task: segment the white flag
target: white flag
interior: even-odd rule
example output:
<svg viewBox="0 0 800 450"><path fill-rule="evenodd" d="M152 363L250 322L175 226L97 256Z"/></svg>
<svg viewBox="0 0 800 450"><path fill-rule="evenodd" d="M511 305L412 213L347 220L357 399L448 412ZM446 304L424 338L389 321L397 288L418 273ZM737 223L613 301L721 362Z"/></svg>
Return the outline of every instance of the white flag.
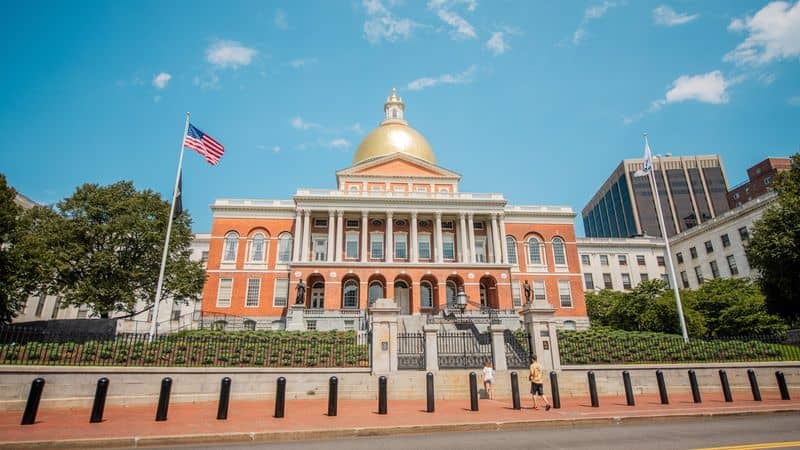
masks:
<svg viewBox="0 0 800 450"><path fill-rule="evenodd" d="M647 137L645 134L645 149L643 161L643 169L635 172L633 175L639 177L648 175L652 169L652 156Z"/></svg>

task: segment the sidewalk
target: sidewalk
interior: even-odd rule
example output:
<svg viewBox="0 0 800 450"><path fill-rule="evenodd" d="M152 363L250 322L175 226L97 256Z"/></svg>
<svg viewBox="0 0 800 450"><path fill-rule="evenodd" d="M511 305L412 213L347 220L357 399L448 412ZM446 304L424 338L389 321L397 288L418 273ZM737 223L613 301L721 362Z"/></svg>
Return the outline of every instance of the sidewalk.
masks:
<svg viewBox="0 0 800 450"><path fill-rule="evenodd" d="M734 391L734 403L725 403L721 393L703 392L703 404L694 404L689 393L670 394L670 405L661 405L657 395L641 395L636 397L636 407L627 406L624 397L600 397L600 408L592 408L588 398L562 398L562 409L534 410L529 396L523 396L523 410L513 410L510 399L480 400L478 412L469 411L469 400L437 400L435 413L425 413L425 400L389 400L387 415L377 415L377 401L340 400L336 417L327 417L327 399L286 401L285 419L273 419L274 405L272 401L231 401L227 421L216 420L217 403L171 404L167 422L154 422L156 406L107 407L103 423L89 424L89 409L54 409L40 410L35 425L20 426L21 412L0 412L0 448L92 448L125 447L198 443L295 440L446 431L504 430L541 426L570 426L580 423L638 420L661 420L680 417L792 411L800 413L800 403L797 392L792 392L794 400L782 401L777 391L762 391L763 402L755 402L748 391Z"/></svg>

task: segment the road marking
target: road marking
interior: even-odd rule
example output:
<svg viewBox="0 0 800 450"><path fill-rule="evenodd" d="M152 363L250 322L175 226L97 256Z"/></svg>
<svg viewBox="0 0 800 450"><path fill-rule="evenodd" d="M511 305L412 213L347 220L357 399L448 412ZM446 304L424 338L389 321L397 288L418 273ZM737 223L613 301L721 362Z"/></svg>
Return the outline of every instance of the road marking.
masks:
<svg viewBox="0 0 800 450"><path fill-rule="evenodd" d="M711 448L695 449L698 450L749 450L772 449L779 448L800 447L800 441L794 441L788 442L778 442L754 444L750 444L731 446L715 447Z"/></svg>

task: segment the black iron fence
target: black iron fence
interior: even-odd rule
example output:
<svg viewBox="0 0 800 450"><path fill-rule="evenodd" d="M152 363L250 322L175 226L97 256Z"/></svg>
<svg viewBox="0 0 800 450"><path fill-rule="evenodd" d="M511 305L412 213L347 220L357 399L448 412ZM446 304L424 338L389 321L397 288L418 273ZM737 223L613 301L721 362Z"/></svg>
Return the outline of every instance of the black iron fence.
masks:
<svg viewBox="0 0 800 450"><path fill-rule="evenodd" d="M437 335L438 357L439 367L443 369L470 368L480 368L484 366L485 362L493 360L492 355L491 335L488 333L475 334L471 332L439 332Z"/></svg>
<svg viewBox="0 0 800 450"><path fill-rule="evenodd" d="M530 364L530 335L525 331L521 330L514 332L507 330L504 333L504 344L507 367L516 369L529 368Z"/></svg>
<svg viewBox="0 0 800 450"><path fill-rule="evenodd" d="M572 331L560 330L559 335L559 343L561 363L569 365L594 364L715 362L758 361L800 361L800 345L788 343L784 337L768 336L751 336L704 338L692 338L685 344L681 336L642 332L603 331Z"/></svg>
<svg viewBox="0 0 800 450"><path fill-rule="evenodd" d="M407 370L425 370L425 339L423 333L398 333L398 369Z"/></svg>
<svg viewBox="0 0 800 450"><path fill-rule="evenodd" d="M368 333L342 332L206 332L159 336L150 343L148 335L138 334L119 335L114 337L89 335L71 336L69 341L55 336L46 336L36 330L0 328L0 364L31 365L126 366L269 367L370 367L370 338Z"/></svg>

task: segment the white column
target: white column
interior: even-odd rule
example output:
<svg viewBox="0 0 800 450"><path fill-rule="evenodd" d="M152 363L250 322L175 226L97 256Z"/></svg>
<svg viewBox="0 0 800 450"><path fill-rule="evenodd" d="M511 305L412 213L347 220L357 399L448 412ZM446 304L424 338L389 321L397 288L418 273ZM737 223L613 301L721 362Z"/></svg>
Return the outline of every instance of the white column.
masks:
<svg viewBox="0 0 800 450"><path fill-rule="evenodd" d="M469 248L467 244L467 234L465 214L462 212L460 215L460 219L458 232L460 240L459 241L460 250L459 253L459 260L461 263L465 263L469 261Z"/></svg>
<svg viewBox="0 0 800 450"><path fill-rule="evenodd" d="M309 251L310 229L310 222L311 210L305 210L303 225L302 241L301 246L300 253L301 257L301 261L305 262L309 261Z"/></svg>
<svg viewBox="0 0 800 450"><path fill-rule="evenodd" d="M501 249L500 240L499 238L500 234L498 222L498 214L492 214L492 229L493 249L494 263L500 263L502 259L501 254L502 254Z"/></svg>
<svg viewBox="0 0 800 450"><path fill-rule="evenodd" d="M328 227L327 257L327 262L334 262L334 247L335 243L334 232L334 209L329 210Z"/></svg>
<svg viewBox="0 0 800 450"><path fill-rule="evenodd" d="M343 210L337 210L337 217L336 230L337 236L335 250L335 262L342 262L343 246L343 240L344 236L343 231Z"/></svg>
<svg viewBox="0 0 800 450"><path fill-rule="evenodd" d="M502 264L508 264L509 262L507 243L506 229L504 219L504 214L500 214L498 218L499 222L499 234L501 241L501 248Z"/></svg>
<svg viewBox="0 0 800 450"><path fill-rule="evenodd" d="M493 226L491 218L485 222L486 232L486 247L487 247L485 259L487 263L495 263L496 261L494 252L495 250L495 242L493 232Z"/></svg>
<svg viewBox="0 0 800 450"><path fill-rule="evenodd" d="M472 213L467 213L468 229L468 234L469 240L468 245L469 249L470 263L476 263L475 247L475 243L474 222Z"/></svg>
<svg viewBox="0 0 800 450"><path fill-rule="evenodd" d="M441 212L435 212L435 230L436 251L435 260L438 264L443 262L443 256L442 233L442 216Z"/></svg>
<svg viewBox="0 0 800 450"><path fill-rule="evenodd" d="M303 211L300 207L296 209L296 214L294 230L293 243L292 262L297 262L301 261L301 257L299 253L300 249L302 236L301 235L301 231Z"/></svg>
<svg viewBox="0 0 800 450"><path fill-rule="evenodd" d="M393 262L394 252L393 227L393 212L389 210L386 214L385 240L385 262L389 263Z"/></svg>
<svg viewBox="0 0 800 450"><path fill-rule="evenodd" d="M408 245L409 258L410 262L414 263L418 262L418 253L417 230L417 211L412 211L410 221L410 235Z"/></svg>
<svg viewBox="0 0 800 450"><path fill-rule="evenodd" d="M368 248L368 211L362 211L361 244L361 249L360 262L367 262Z"/></svg>

